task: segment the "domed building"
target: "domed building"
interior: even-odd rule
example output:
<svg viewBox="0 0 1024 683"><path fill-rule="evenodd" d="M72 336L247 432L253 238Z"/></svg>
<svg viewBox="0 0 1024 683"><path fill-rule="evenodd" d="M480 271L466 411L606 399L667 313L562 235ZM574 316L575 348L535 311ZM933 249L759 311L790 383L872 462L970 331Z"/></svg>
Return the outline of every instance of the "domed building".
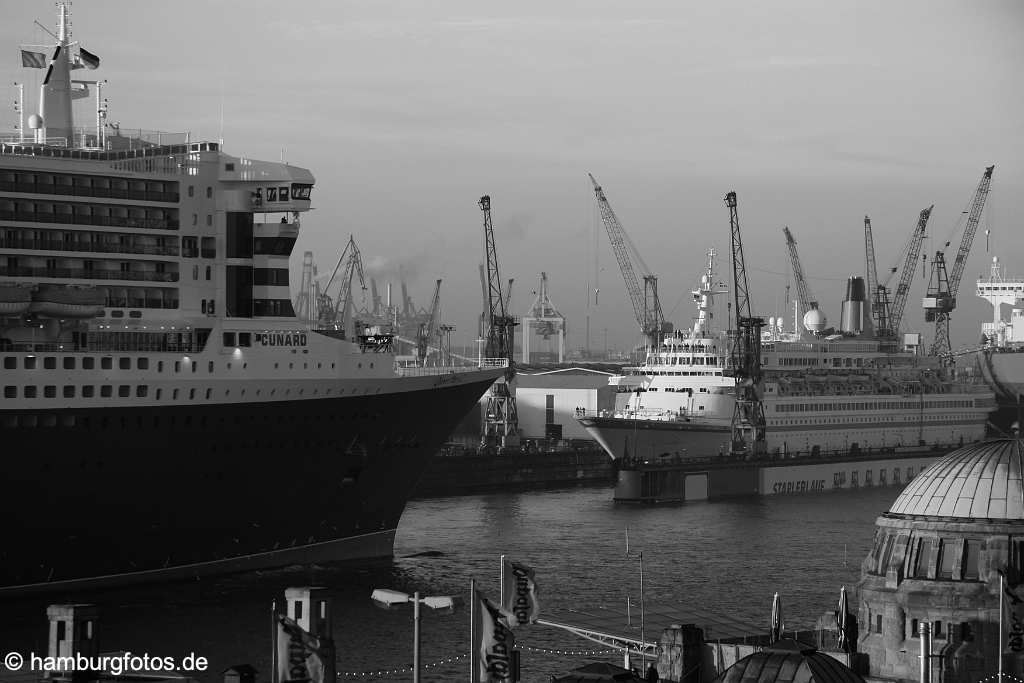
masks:
<svg viewBox="0 0 1024 683"><path fill-rule="evenodd" d="M817 650L812 646L789 639L783 639L738 661L716 677L712 683L864 683L864 679L838 660Z"/></svg>
<svg viewBox="0 0 1024 683"><path fill-rule="evenodd" d="M1024 678L1024 631L1013 632L1013 621L1020 630L1024 621L1024 600L1015 605L1017 588L1024 599L1024 586L1016 585L1024 569L1024 487L1022 483L1024 444L1018 439L1002 439L960 448L937 461L911 481L888 511L878 518L873 548L863 563L858 590L860 635L858 650L868 656L869 677L913 682L920 679L921 626L926 623L930 640L931 680L937 683L975 683L998 672L1000 622L1000 571L1006 572L1008 589L1004 596L1003 672Z"/></svg>

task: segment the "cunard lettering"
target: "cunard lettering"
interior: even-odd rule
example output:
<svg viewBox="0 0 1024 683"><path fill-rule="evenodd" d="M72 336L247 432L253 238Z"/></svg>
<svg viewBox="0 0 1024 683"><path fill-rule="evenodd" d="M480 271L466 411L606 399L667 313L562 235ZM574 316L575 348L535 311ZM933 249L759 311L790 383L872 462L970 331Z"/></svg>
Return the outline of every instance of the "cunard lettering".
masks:
<svg viewBox="0 0 1024 683"><path fill-rule="evenodd" d="M295 346L307 346L307 334L300 332L276 332L274 333L256 333L256 340L263 346L284 346L288 347Z"/></svg>

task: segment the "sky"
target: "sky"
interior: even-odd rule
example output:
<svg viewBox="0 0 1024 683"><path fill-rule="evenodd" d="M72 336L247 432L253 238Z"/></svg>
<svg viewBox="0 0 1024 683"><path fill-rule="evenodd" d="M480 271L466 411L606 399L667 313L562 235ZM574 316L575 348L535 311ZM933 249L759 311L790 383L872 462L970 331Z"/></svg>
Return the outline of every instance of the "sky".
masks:
<svg viewBox="0 0 1024 683"><path fill-rule="evenodd" d="M934 203L926 253L952 242L946 260L953 260L966 210L986 165L996 164L988 205L968 262L951 327L954 347L974 344L991 308L974 296L973 283L995 256L1024 277L1024 86L1024 3L1014 0L800 1L618 1L348 0L323 2L78 0L72 7L73 37L103 60L100 70L88 74L109 80L110 118L127 128L193 132L193 138L224 139L225 152L309 167L318 181L291 261L296 284L304 250L314 251L320 271L332 270L350 234L354 235L370 274L397 287L400 269L419 308L428 306L435 279L442 278L442 320L456 326L454 345L471 345L482 304L478 268L484 254L479 196L490 194L502 278L514 277L512 312L525 315L546 271L551 299L567 320L569 349L590 348L626 348L641 338L586 173L594 173L647 266L658 276L663 309L678 326L691 325L692 299L709 246L718 248L720 273L726 275L730 225L723 195L736 190L754 308L764 316L784 314L789 262L781 228L793 231L808 280L830 321L837 324L847 276L864 274L863 217L871 215L880 275L893 267L923 208ZM54 5L49 0L6 4L0 37L9 48L0 79L27 83L29 109L35 106L41 71L19 68L17 45L48 40L32 20L54 26ZM927 283L918 269L904 321L931 340L919 303Z"/></svg>

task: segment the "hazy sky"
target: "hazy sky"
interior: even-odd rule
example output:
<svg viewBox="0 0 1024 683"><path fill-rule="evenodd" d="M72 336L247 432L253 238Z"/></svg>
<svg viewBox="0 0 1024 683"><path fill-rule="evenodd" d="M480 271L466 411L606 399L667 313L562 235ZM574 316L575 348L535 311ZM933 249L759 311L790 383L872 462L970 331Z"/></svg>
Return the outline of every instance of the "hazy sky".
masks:
<svg viewBox="0 0 1024 683"><path fill-rule="evenodd" d="M428 305L434 279L442 278L443 319L456 325L459 345L474 336L481 300L477 266L483 256L479 195L491 194L503 278L516 277L512 307L521 314L530 306L542 270L548 273L552 300L568 318L570 347L585 346L585 319L591 316L591 346L625 346L638 340L637 326L596 209L586 172L594 173L646 262L658 276L664 307L679 325L688 325L705 249L718 246L724 276L729 236L725 192L736 190L755 304L767 316L781 308L789 263L781 230L787 224L797 238L806 273L830 320L837 323L846 276L863 274L863 215L872 216L880 273L888 270L913 228L920 209L933 203L930 252L952 238L950 261L961 236L953 233L986 165L996 164L988 208L971 255L953 320L954 346L974 342L990 309L973 294L973 281L995 254L1024 276L1024 86L1024 1L690 2L411 1L269 2L255 0L150 2L77 0L73 7L73 35L103 60L97 75L109 80L110 119L128 127L182 131L217 140L223 100L225 150L234 154L289 162L312 169L318 181L293 259L294 279L304 250L314 250L321 271L332 268L351 232L380 283L404 267L417 305ZM16 45L44 39L32 19L54 25L52 1L5 3L0 38L9 48L0 79L27 82L33 107L41 71L19 68ZM925 332L919 303L926 283L918 276L904 320ZM587 287L601 287L599 306L587 308Z"/></svg>

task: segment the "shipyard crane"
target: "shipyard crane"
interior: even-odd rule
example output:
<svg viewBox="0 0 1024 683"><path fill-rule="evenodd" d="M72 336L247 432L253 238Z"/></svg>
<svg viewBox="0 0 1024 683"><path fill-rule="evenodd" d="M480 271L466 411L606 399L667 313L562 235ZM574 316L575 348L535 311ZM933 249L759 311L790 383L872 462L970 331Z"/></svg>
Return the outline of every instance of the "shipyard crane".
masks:
<svg viewBox="0 0 1024 683"><path fill-rule="evenodd" d="M332 299L328 298L325 306L320 306L320 324L342 331L347 337L351 337L351 314L353 302L353 278L357 277L365 299L366 286L361 254L351 234L350 239L344 250L324 291L329 293L333 284L337 279L339 283L338 295Z"/></svg>
<svg viewBox="0 0 1024 683"><path fill-rule="evenodd" d="M649 346L657 348L665 333L671 331L671 326L665 322L657 288L657 277L651 273L628 236L610 205L602 189L592 174L588 174L593 185L603 222L627 289L636 319L648 341ZM643 288L633 267L630 251L636 258L642 270Z"/></svg>
<svg viewBox="0 0 1024 683"><path fill-rule="evenodd" d="M878 278L871 221L869 216L865 215L864 220L866 279L867 292L869 297L870 313L870 322L874 329L875 335L880 338L889 338L895 333L891 327L890 319L891 315L890 310L891 306L888 293L887 283L881 283Z"/></svg>
<svg viewBox="0 0 1024 683"><path fill-rule="evenodd" d="M790 258L793 275L797 288L797 295L799 304L804 314L808 312L819 308L819 304L817 298L813 295L804 273L797 249L797 242L793 237L787 225L783 229Z"/></svg>
<svg viewBox="0 0 1024 683"><path fill-rule="evenodd" d="M506 374L492 385L487 398L481 447L486 448L516 446L518 441L518 418L515 398L510 391L509 384L515 373L513 354L514 338L514 328L519 322L507 312L507 300L502 291L492 221L490 196L486 195L479 198L478 205L483 213L484 241L485 251L488 325L485 340L485 356L489 359L502 359L507 365Z"/></svg>
<svg viewBox="0 0 1024 683"><path fill-rule="evenodd" d="M766 422L762 402L761 333L765 320L752 314L738 214L736 192L730 191L724 199L730 214L732 269L735 312L734 319L730 321L728 362L724 370L724 374L735 378L735 402L732 423L732 453L760 454L765 451Z"/></svg>
<svg viewBox="0 0 1024 683"><path fill-rule="evenodd" d="M955 309L957 293L966 263L988 194L994 165L986 168L975 192L960 245L954 260L952 272L947 274L945 256L942 250L937 251L933 260L927 293L923 301L926 322L935 322L935 336L930 351L931 356L949 357L951 349L949 334L949 319L951 311Z"/></svg>
<svg viewBox="0 0 1024 683"><path fill-rule="evenodd" d="M926 233L926 229L934 204L921 211L919 215L919 219L906 249L906 254L899 282L896 288L889 307L886 330L876 329L878 336L896 336L899 332L900 326L923 242ZM893 273L897 272L894 266Z"/></svg>
<svg viewBox="0 0 1024 683"><path fill-rule="evenodd" d="M443 280L437 279L427 319L420 323L416 338L416 346L418 359L421 364L425 364L428 350L428 345L437 332L438 319L440 304L440 287Z"/></svg>

